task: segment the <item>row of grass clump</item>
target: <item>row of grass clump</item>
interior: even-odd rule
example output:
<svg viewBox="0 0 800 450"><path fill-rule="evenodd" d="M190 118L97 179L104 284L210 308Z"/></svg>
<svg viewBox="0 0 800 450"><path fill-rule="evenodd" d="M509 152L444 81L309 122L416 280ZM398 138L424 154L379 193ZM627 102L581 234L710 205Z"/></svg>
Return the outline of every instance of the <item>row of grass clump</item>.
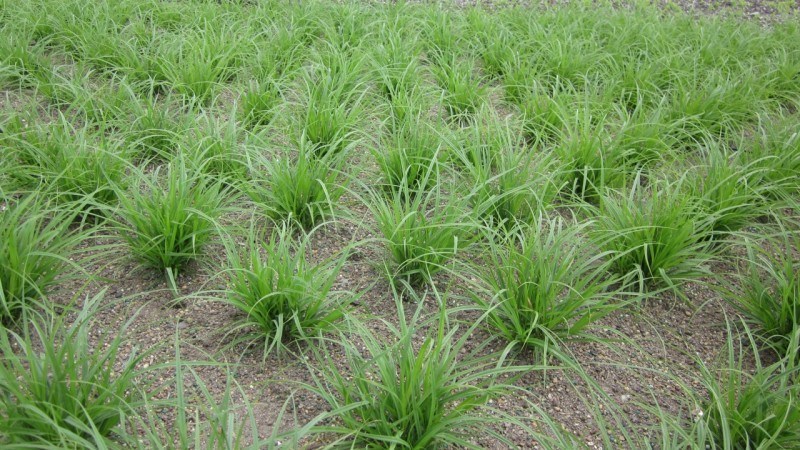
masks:
<svg viewBox="0 0 800 450"><path fill-rule="evenodd" d="M584 444L533 404L534 423L492 408L487 400L514 392L514 375L566 363L591 385L590 377L567 358L570 340L595 339L592 326L608 315L667 291L691 305L685 284L720 279L715 289L742 317L728 320L729 342L720 372L699 361L698 384L680 384L693 418L642 402L660 424L644 435L626 434L626 439L667 448L788 448L800 438L796 366L800 318L797 205L800 188L800 143L795 112L800 101L800 30L790 22L765 28L743 21L668 15L653 10L586 12L574 6L558 10L445 10L427 6L262 2L255 5L207 2L18 2L0 6L0 84L14 105L3 110L0 171L0 315L4 361L0 370L0 445L89 448L119 445L151 447L302 445L311 433L333 446L427 448L446 444L478 448L473 430L507 421L548 447L563 448ZM101 351L87 337L106 298L76 294L71 308L49 302L50 295L69 278L95 277L88 269L129 260L164 275L166 287L179 297L178 275L198 269L214 273L213 289L189 296L227 303L242 312L225 339L263 346L264 355L305 353L312 378L304 387L330 407L310 422L264 436L246 399L242 416L230 400L240 389L231 378L221 405L175 344L175 360L143 372L139 353L124 353L122 331ZM366 247L381 251L373 267L387 279L399 321L384 321L382 337L352 315L359 293L337 291L337 275ZM363 228L373 238L353 243L323 262L310 255L316 235L345 222ZM159 418L145 412L157 406L178 411L178 436L158 426ZM313 363L343 350L347 371ZM615 446L605 418L595 409L605 446ZM477 348L468 339L481 328L495 337ZM196 403L198 427L188 428L185 406ZM150 382L157 370L171 373L172 387ZM478 320L465 325L454 318L464 310L477 311ZM201 386L201 400L183 395L186 382ZM724 260L734 260L734 273L718 273ZM438 314L423 310L430 296L440 306ZM161 389L176 389L178 396L158 401ZM471 306L448 310L450 297ZM410 320L405 299L419 300ZM632 422L622 416L616 425L624 431ZM501 433L489 437L513 446ZM291 416L289 401L278 415Z"/></svg>

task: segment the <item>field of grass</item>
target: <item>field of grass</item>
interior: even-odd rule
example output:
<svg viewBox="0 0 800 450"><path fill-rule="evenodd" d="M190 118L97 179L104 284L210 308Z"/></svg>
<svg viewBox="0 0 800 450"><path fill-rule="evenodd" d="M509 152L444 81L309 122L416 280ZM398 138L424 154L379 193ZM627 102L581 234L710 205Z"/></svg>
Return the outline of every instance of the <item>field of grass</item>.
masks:
<svg viewBox="0 0 800 450"><path fill-rule="evenodd" d="M466 7L398 2L89 0L0 0L0 421L0 447L9 449L478 448L794 449L800 443L800 20L790 13L757 22L730 15L693 15L650 6Z"/></svg>

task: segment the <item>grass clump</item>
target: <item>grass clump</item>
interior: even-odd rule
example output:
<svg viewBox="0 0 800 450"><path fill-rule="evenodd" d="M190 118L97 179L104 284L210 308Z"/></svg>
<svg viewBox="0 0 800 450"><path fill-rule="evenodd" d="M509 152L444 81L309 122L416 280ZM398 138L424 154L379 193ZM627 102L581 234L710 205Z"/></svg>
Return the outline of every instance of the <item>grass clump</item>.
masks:
<svg viewBox="0 0 800 450"><path fill-rule="evenodd" d="M188 168L183 160L179 158L168 165L165 171L160 167L148 176L140 172L138 179L143 185L128 192L120 192L121 207L120 211L121 219L117 225L119 234L131 253L143 266L163 271L173 281L179 270L202 253L203 248L214 236L216 229L215 220L220 214L228 193L221 183Z"/></svg>
<svg viewBox="0 0 800 450"><path fill-rule="evenodd" d="M76 217L76 212L53 207L36 194L28 194L20 197L0 196L0 262L0 324L6 324L18 318L21 312L28 308L32 302L36 302L43 298L49 288L58 282L60 276L64 275L72 265L67 258L87 232L70 230L70 226Z"/></svg>
<svg viewBox="0 0 800 450"><path fill-rule="evenodd" d="M294 237L290 229L285 226L273 231L269 237L263 238L252 231L248 239L250 246L249 251L228 250L228 282L226 302L246 314L238 328L253 327L257 330L254 340L264 341L266 353L282 346L286 341L315 337L322 332L331 329L344 314L343 306L335 302L330 296L331 289L340 268L346 258L340 257L330 262L314 265L308 261L306 254L309 243L309 236Z"/></svg>
<svg viewBox="0 0 800 450"><path fill-rule="evenodd" d="M719 370L712 370L701 364L701 385L709 400L698 400L696 424L689 431L690 439L705 448L743 449L748 448L792 448L800 438L800 410L797 406L800 389L796 383L798 375L797 355L800 332L795 332L788 346L789 353L771 365L763 366L751 335L747 333L744 344L737 350L733 339L728 339L724 364ZM755 361L755 369L749 369L745 367L745 359ZM745 348L749 342L752 348L750 353Z"/></svg>
<svg viewBox="0 0 800 450"><path fill-rule="evenodd" d="M393 192L388 198L382 193L371 190L365 202L376 219L378 230L388 251L387 273L394 282L404 284L412 288L431 282L434 274L444 269L446 264L460 251L467 247L473 238L475 224L470 220L463 200L445 197L438 186L426 192L412 192L407 189ZM432 165L428 170L435 170Z"/></svg>
<svg viewBox="0 0 800 450"><path fill-rule="evenodd" d="M226 122L207 115L198 117L201 127L181 145L188 147L188 164L190 169L224 181L229 184L235 184L241 182L247 178L248 165L244 146L239 142L240 132L235 121L231 120Z"/></svg>
<svg viewBox="0 0 800 450"><path fill-rule="evenodd" d="M241 47L237 31L228 26L217 28L210 23L201 29L195 30L184 30L179 34L164 35L158 45L158 50L153 64L159 78L163 78L176 92L186 97L205 103L211 100L219 83L230 80L233 76L240 57L238 53Z"/></svg>
<svg viewBox="0 0 800 450"><path fill-rule="evenodd" d="M160 159L169 160L174 156L188 127L190 117L173 106L172 99L159 97L151 88L150 94L141 100L132 100L130 108L134 118L132 123L127 121L118 125L124 134L126 141L133 151L133 156L143 160L154 159Z"/></svg>
<svg viewBox="0 0 800 450"><path fill-rule="evenodd" d="M461 145L457 145L453 155L458 163L465 168L467 182L471 188L467 196L472 204L473 211L478 218L490 227L497 227L508 230L530 222L536 214L552 207L565 183L561 164L550 154L540 154L529 148L511 123L501 121L496 117L491 117L485 125L472 127Z"/></svg>
<svg viewBox="0 0 800 450"><path fill-rule="evenodd" d="M486 313L488 327L511 343L542 352L546 360L549 348L556 348L562 341L583 337L585 329L599 319L625 305L613 299L619 293L618 280L608 275L609 263L608 254L597 251L582 241L581 235L585 233L589 225L570 225L559 219L550 219L539 216L529 228L513 230L509 233L497 232L491 235L485 268L476 270L480 285L473 297L482 311Z"/></svg>
<svg viewBox="0 0 800 450"><path fill-rule="evenodd" d="M629 276L638 283L640 290L648 286L664 285L675 288L682 282L694 279L706 273L705 265L713 255L709 246L711 217L700 212L696 200L684 193L680 182L657 182L648 187L642 187L637 179L628 193L609 191L599 199L598 215L594 233L597 245L601 250L610 254L612 271L623 276Z"/></svg>
<svg viewBox="0 0 800 450"><path fill-rule="evenodd" d="M746 268L739 276L739 290L725 289L725 296L744 316L757 335L776 349L779 354L785 354L793 337L800 329L800 260L795 253L800 246L800 237L796 231L782 228L778 234L769 237L764 243L750 239L746 239L747 256L745 260Z"/></svg>
<svg viewBox="0 0 800 450"><path fill-rule="evenodd" d="M274 120L277 107L282 101L282 94L277 81L273 80L267 80L263 81L251 81L247 89L241 96L241 121L244 127L251 130L268 125Z"/></svg>
<svg viewBox="0 0 800 450"><path fill-rule="evenodd" d="M619 188L624 186L626 181L626 174L619 148L608 142L607 135L600 125L584 125L582 129L570 132L556 146L555 151L563 165L562 169L566 180L566 190L568 195L576 199L592 203L597 202L600 194L609 188Z"/></svg>
<svg viewBox="0 0 800 450"><path fill-rule="evenodd" d="M382 173L382 186L387 193L411 193L427 191L436 185L438 172L437 165L441 144L428 124L420 120L410 119L385 139L385 144L380 148L373 149L373 154Z"/></svg>
<svg viewBox="0 0 800 450"><path fill-rule="evenodd" d="M297 155L283 155L276 157L259 153L252 158L251 181L242 188L253 202L265 211L268 216L274 220L292 222L307 230L334 217L336 205L344 190L341 172L345 159L342 155L330 154L319 156L315 154L315 145L301 140Z"/></svg>
<svg viewBox="0 0 800 450"><path fill-rule="evenodd" d="M421 78L416 41L388 28L381 33L383 37L382 42L374 47L371 57L374 75L377 80L379 92L385 98L390 101L396 96L410 91L420 84Z"/></svg>
<svg viewBox="0 0 800 450"><path fill-rule="evenodd" d="M575 98L567 92L555 89L548 93L543 87L539 87L530 92L521 93L520 108L523 119L523 131L528 141L534 143L551 144L558 141L563 135L569 122L569 117Z"/></svg>
<svg viewBox="0 0 800 450"><path fill-rule="evenodd" d="M29 129L15 135L11 147L11 157L17 161L18 165L12 174L23 185L39 185L60 203L72 205L77 208L96 213L106 206L113 206L117 200L117 189L125 185L126 171L128 164L125 152L115 143L87 128L75 129L62 116L58 122L46 128Z"/></svg>
<svg viewBox="0 0 800 450"><path fill-rule="evenodd" d="M144 395L137 385L142 374L137 365L145 354L134 351L126 356L122 348L122 331L106 337L105 346L96 347L90 343L90 331L94 330L93 314L102 298L102 293L87 301L74 322L68 324L63 318L51 313L46 315L30 314L21 332L6 331L0 334L0 344L4 357L0 363L0 402L3 412L0 416L0 443L8 448L57 448L72 449L117 447L114 433L129 420Z"/></svg>
<svg viewBox="0 0 800 450"><path fill-rule="evenodd" d="M356 95L357 82L354 73L338 64L331 67L321 67L317 76L309 75L305 77L307 104L305 108L305 115L301 120L301 140L305 140L313 146L313 152L309 156L320 156L328 153L337 154L341 153L352 144L354 137L354 127L360 112L360 96Z"/></svg>
<svg viewBox="0 0 800 450"><path fill-rule="evenodd" d="M398 306L399 328L387 323L389 339L380 338L363 325L356 323L351 325L366 350L361 350L344 338L342 344L347 362L347 373L342 373L333 366L324 365L321 376L314 375L316 383L308 388L330 405L331 412L326 415L335 419L334 425L315 427L312 432L333 434L338 438L331 444L331 448L437 448L441 446L455 445L464 448L481 448L469 439L478 432L488 434L512 445L487 427L500 421L516 422L502 414L492 417L493 410L486 405L489 400L514 389L500 378L521 369L504 366L505 354L480 355L485 345L478 346L479 350L469 350L466 345L468 337L478 324L471 326L462 334L457 334L458 327L447 328L444 310L440 313L438 323L431 323L432 331L425 335L421 344L415 343L416 329L424 324L416 314L411 325L407 324L403 310ZM323 353L317 356L321 361L326 359Z"/></svg>
<svg viewBox="0 0 800 450"><path fill-rule="evenodd" d="M636 108L630 112L626 111L619 114L621 123L618 130L610 144L618 149L621 161L626 168L634 170L650 169L666 161L670 161L674 156L673 150L676 146L675 140L670 136L674 131L674 124L664 119L660 110L652 111L638 104Z"/></svg>
<svg viewBox="0 0 800 450"><path fill-rule="evenodd" d="M800 170L800 135L797 131L796 123L786 118L776 118L774 123L762 124L749 147L749 151L742 156L743 163L752 169L748 171L750 176L748 182L753 186L764 191L764 195L771 200L785 201L796 197L800 192L800 182L796 175Z"/></svg>
<svg viewBox="0 0 800 450"><path fill-rule="evenodd" d="M480 79L476 74L476 70L472 61L465 61L454 56L450 59L441 60L434 73L437 81L443 92L443 104L450 117L457 118L464 118L475 112L483 103L487 92Z"/></svg>
<svg viewBox="0 0 800 450"><path fill-rule="evenodd" d="M727 233L738 230L748 225L765 212L765 200L762 194L764 191L763 187L749 181L759 177L761 169L755 164L746 164L741 162L741 157L715 145L707 148L703 155L703 164L695 167L697 172L689 189L692 195L698 199L700 207L711 220L711 231L715 234Z"/></svg>

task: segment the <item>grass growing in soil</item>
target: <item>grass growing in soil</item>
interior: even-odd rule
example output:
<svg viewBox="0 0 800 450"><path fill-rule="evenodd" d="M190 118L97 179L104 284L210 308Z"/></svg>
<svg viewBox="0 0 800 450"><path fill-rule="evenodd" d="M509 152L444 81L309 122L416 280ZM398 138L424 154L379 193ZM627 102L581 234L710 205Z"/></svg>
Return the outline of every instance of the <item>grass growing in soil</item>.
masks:
<svg viewBox="0 0 800 450"><path fill-rule="evenodd" d="M264 0L259 2L38 0L0 3L0 399L0 448L271 448L275 447L468 448L612 448L792 448L798 437L797 371L800 172L800 33L795 7L779 1L748 3L740 8L773 8L757 21L732 5L722 14L687 14L677 5L647 6L456 7L438 4Z"/></svg>
<svg viewBox="0 0 800 450"><path fill-rule="evenodd" d="M247 237L252 247L242 255L235 249L229 250L228 263L229 278L226 301L246 314L241 327L255 326L257 330L256 342L263 342L267 352L276 349L280 350L286 341L317 337L323 331L332 329L336 321L344 316L344 305L337 303L331 294L331 288L345 258L341 257L326 264L312 265L307 261L306 249L311 235L295 239L285 225L265 238L254 231Z"/></svg>

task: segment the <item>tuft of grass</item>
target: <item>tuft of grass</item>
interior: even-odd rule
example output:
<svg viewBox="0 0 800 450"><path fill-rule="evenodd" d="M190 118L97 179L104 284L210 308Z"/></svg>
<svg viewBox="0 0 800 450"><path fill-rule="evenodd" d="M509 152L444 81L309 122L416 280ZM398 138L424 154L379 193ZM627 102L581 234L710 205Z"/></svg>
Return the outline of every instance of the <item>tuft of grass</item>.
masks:
<svg viewBox="0 0 800 450"><path fill-rule="evenodd" d="M556 348L564 341L585 337L584 330L599 319L623 306L624 302L616 301L615 297L620 291L618 279L608 275L610 262L607 253L598 251L589 244L583 242L582 236L591 224L576 225L566 224L562 219L551 219L540 216L527 228L519 228L510 232L490 234L488 259L482 269L477 269L478 287L473 297L480 309L487 314L487 326L505 339L523 348L531 348L541 352L546 361L549 349Z"/></svg>
<svg viewBox="0 0 800 450"><path fill-rule="evenodd" d="M388 259L385 269L393 282L412 288L431 282L434 274L444 269L447 263L470 244L474 236L475 224L469 217L464 199L445 196L438 185L426 192L410 192L407 188L393 191L387 199L385 193L371 189L364 201L376 220L378 229L388 252ZM436 170L433 163L428 171Z"/></svg>
<svg viewBox="0 0 800 450"><path fill-rule="evenodd" d="M117 189L125 186L126 170L128 166L127 156L119 145L85 127L76 130L62 115L58 122L47 127L29 128L11 137L10 156L18 162L16 169L10 174L22 184L38 185L47 191L58 203L69 204L88 213L100 213L104 207L114 206L117 201Z"/></svg>
<svg viewBox="0 0 800 450"><path fill-rule="evenodd" d="M294 73L306 56L305 39L303 35L307 32L307 27L298 23L290 23L284 24L272 23L254 38L255 53L251 55L243 62L247 70L254 79L262 81L287 77Z"/></svg>
<svg viewBox="0 0 800 450"><path fill-rule="evenodd" d="M459 46L462 42L462 34L463 32L461 24L457 17L438 10L432 10L427 18L424 43L427 59L436 63L440 63L452 57L455 57Z"/></svg>
<svg viewBox="0 0 800 450"><path fill-rule="evenodd" d="M247 179L248 166L244 147L239 141L240 132L234 120L223 121L208 115L198 116L199 126L194 134L181 145L188 146L188 163L191 169L204 174L224 181L228 184L235 184Z"/></svg>
<svg viewBox="0 0 800 450"><path fill-rule="evenodd" d="M736 346L733 338L728 338L722 367L715 371L700 363L703 398L697 400L695 423L690 427L687 436L701 448L723 449L766 448L792 448L800 439L800 411L797 407L797 402L800 397L800 388L796 381L800 370L797 364L798 341L800 341L800 330L796 330L788 344L788 354L769 366L763 366L753 337L747 329L743 344ZM749 369L745 367L745 359L754 361L755 369ZM745 349L749 344L750 352Z"/></svg>
<svg viewBox="0 0 800 450"><path fill-rule="evenodd" d="M669 106L666 111L670 121L680 125L676 128L676 137L685 145L690 147L708 135L720 139L732 136L741 131L746 123L754 118L752 113L759 110L759 101L749 80L750 74L742 74L743 79L733 80L715 70L701 80L680 78L671 98Z"/></svg>
<svg viewBox="0 0 800 450"><path fill-rule="evenodd" d="M401 95L410 91L420 84L421 78L418 56L417 42L396 32L387 29L382 32L384 41L375 46L371 54L374 76L377 81L380 94L390 101L397 95Z"/></svg>
<svg viewBox="0 0 800 450"><path fill-rule="evenodd" d="M388 110L388 118L384 121L386 129L389 133L393 134L398 132L409 123L422 117L425 110L423 106L425 102L424 96L418 88L413 87L409 90L396 92L387 102Z"/></svg>
<svg viewBox="0 0 800 450"><path fill-rule="evenodd" d="M216 218L220 215L228 194L221 181L216 181L188 167L183 159L179 158L166 166L166 171L159 167L150 174L139 173L137 178L141 185L127 192L120 192L120 219L116 227L121 238L126 244L131 253L143 266L163 271L170 281L174 281L180 269L203 253L203 248L213 237L216 231Z"/></svg>
<svg viewBox="0 0 800 450"><path fill-rule="evenodd" d="M800 260L795 253L800 246L800 236L798 232L781 227L780 232L763 241L746 238L745 243L747 251L746 270L738 275L739 289L723 289L724 295L744 316L750 326L760 338L773 347L779 355L786 354L793 337L800 329Z"/></svg>
<svg viewBox="0 0 800 450"><path fill-rule="evenodd" d="M305 108L305 115L300 122L302 127L301 134L301 140L305 140L313 146L314 151L309 156L315 155L320 156L328 153L339 154L353 144L354 137L354 127L360 115L360 101L362 96L357 95L356 90L358 83L355 72L350 72L346 62L339 63L340 59L334 59L332 67L322 67L316 75L308 75L304 77L307 104Z"/></svg>
<svg viewBox="0 0 800 450"><path fill-rule="evenodd" d="M632 112L620 112L621 123L618 131L610 144L618 149L622 163L629 169L633 170L650 169L660 163L667 162L675 158L673 149L677 146L675 140L671 137L674 131L674 123L664 119L661 109L650 110L638 104Z"/></svg>
<svg viewBox="0 0 800 450"><path fill-rule="evenodd" d="M568 131L554 149L563 165L567 191L574 198L588 202L596 202L602 192L609 188L619 188L626 185L627 174L619 147L612 144L603 128L603 121L596 125L591 123L591 119L585 118L575 129Z"/></svg>
<svg viewBox="0 0 800 450"><path fill-rule="evenodd" d="M492 79L504 78L510 68L516 66L519 59L518 51L513 44L514 36L506 29L502 27L493 27L479 34L479 47L478 51L483 63L483 69Z"/></svg>
<svg viewBox="0 0 800 450"><path fill-rule="evenodd" d="M194 30L183 30L178 34L165 34L157 43L154 65L158 78L166 80L177 93L203 103L211 100L219 83L232 79L239 63L241 42L240 34L230 25L217 28L210 23L200 29Z"/></svg>
<svg viewBox="0 0 800 450"><path fill-rule="evenodd" d="M535 90L536 83L535 79L536 73L536 69L534 65L528 62L523 62L520 57L507 64L504 70L504 74L502 79L503 93L504 99L508 102L520 106L532 95Z"/></svg>
<svg viewBox="0 0 800 450"><path fill-rule="evenodd" d="M694 279L707 273L706 263L713 257L709 241L711 233L711 217L702 213L695 199L684 194L682 179L674 182L656 182L648 187L642 187L638 177L628 193L609 191L600 197L597 221L593 232L597 246L611 257L611 269L619 275L632 277L638 283L640 291L653 286L665 285L676 289L682 282Z"/></svg>
<svg viewBox="0 0 800 450"><path fill-rule="evenodd" d="M143 374L136 366L146 354L135 350L128 352L123 351L123 332L127 325L110 335L103 333L104 345L96 347L90 343L90 333L94 334L94 314L103 298L102 292L93 298L88 298L73 323L67 323L63 317L50 313L45 315L29 314L20 333L9 330L0 333L0 344L4 357L0 363L0 402L3 412L0 416L0 444L13 448L105 448L118 445L114 435L133 415L145 394L138 384Z"/></svg>
<svg viewBox="0 0 800 450"><path fill-rule="evenodd" d="M437 165L441 144L428 124L418 119L409 119L389 136L382 147L373 149L372 152L382 173L382 180L381 185L388 194L395 192L412 194L429 190L438 182L437 176L438 172Z"/></svg>
<svg viewBox="0 0 800 450"><path fill-rule="evenodd" d="M120 78L116 76L98 86L93 85L94 79L76 88L78 91L74 96L71 108L83 114L88 122L100 128L114 129L115 124L129 121L128 115L129 105L132 99L130 82L125 78Z"/></svg>
<svg viewBox="0 0 800 450"><path fill-rule="evenodd" d="M491 429L490 425L500 422L520 423L516 420L488 406L489 400L513 391L513 387L502 379L523 369L505 365L506 353L480 354L486 343L471 350L467 347L468 338L477 327L477 322L458 335L458 327L448 327L444 308L430 323L431 331L424 335L421 343L417 343L418 330L429 322L419 320L420 306L409 325L402 308L402 301L398 299L399 327L384 322L388 336L380 337L364 325L351 321L352 331L363 344L363 350L343 336L340 343L345 353L347 372L343 373L331 365L322 365L321 376L313 369L314 384L306 387L330 405L330 412L324 416L334 423L313 427L312 433L332 434L336 439L330 444L331 448L437 448L443 446L456 446L464 448L480 448L470 438L478 433L487 434L507 445L513 445ZM315 351L318 360L327 361L327 348Z"/></svg>
<svg viewBox="0 0 800 450"><path fill-rule="evenodd" d="M669 377L680 388L686 400L683 406L690 414L683 413L676 416L666 412L659 407L644 407L653 411L659 421L657 434L661 448L724 449L792 449L800 437L800 410L796 405L800 389L796 383L798 375L797 356L800 331L793 335L786 354L767 366L762 363L764 355L759 352L756 340L745 323L741 332L734 331L732 322L728 321L726 345L721 349L719 361L712 366L694 356L699 372L693 375L690 384L674 376ZM656 446L645 437L644 445L651 448Z"/></svg>
<svg viewBox="0 0 800 450"><path fill-rule="evenodd" d="M141 159L162 159L169 160L175 154L184 134L189 127L191 117L174 107L172 99L159 97L154 91L155 87L151 86L149 93L141 100L133 100L130 107L133 118L133 122L127 121L117 125L122 131L128 144L133 151L133 155ZM131 98L136 99L133 93Z"/></svg>
<svg viewBox="0 0 800 450"><path fill-rule="evenodd" d="M454 56L450 59L441 60L434 72L437 81L443 92L443 100L444 106L449 116L456 118L463 118L473 113L484 103L487 91L481 83L481 79L477 76L473 61L460 59Z"/></svg>
<svg viewBox="0 0 800 450"><path fill-rule="evenodd" d="M762 187L750 182L758 177L761 170L756 164L744 164L738 154L730 152L723 147L711 144L704 149L702 165L695 166L695 172L690 189L690 194L698 199L703 212L711 218L711 231L716 234L729 233L740 229L748 225L765 212L765 201Z"/></svg>
<svg viewBox="0 0 800 450"><path fill-rule="evenodd" d="M87 231L75 231L70 228L77 214L77 210L56 209L42 199L40 195L33 193L18 197L4 196L0 197L0 324L5 324L14 320L34 302L40 301L47 292L72 266L68 259L70 254L86 235Z"/></svg>
<svg viewBox="0 0 800 450"><path fill-rule="evenodd" d="M542 87L535 87L532 92L521 93L520 108L523 118L523 131L528 141L534 143L551 144L558 141L562 137L566 130L573 104L575 103L575 97L569 93L555 88L549 93Z"/></svg>
<svg viewBox="0 0 800 450"><path fill-rule="evenodd" d="M264 81L251 81L247 89L241 96L241 121L244 127L251 130L268 125L274 120L277 107L282 101L282 94L279 85L279 81L269 79Z"/></svg>
<svg viewBox="0 0 800 450"><path fill-rule="evenodd" d="M553 208L557 199L565 184L562 176L563 172L558 162L550 157L535 158L532 153L522 152L504 152L498 160L496 173L473 169L471 175L474 186L468 195L473 207L474 212L487 226L508 230L529 224L537 215Z"/></svg>
<svg viewBox="0 0 800 450"><path fill-rule="evenodd" d="M341 176L342 166L346 160L342 155L332 153L316 156L316 146L309 142L301 140L297 154L274 157L268 154L256 153L251 156L251 181L242 187L245 192L253 202L265 211L268 216L275 220L292 222L304 229L308 229L334 217L336 205L344 190L344 182Z"/></svg>
<svg viewBox="0 0 800 450"><path fill-rule="evenodd" d="M48 43L48 39L37 40L32 30L21 27L13 27L5 26L0 39L0 85L7 87L29 87L36 86L38 82L47 80L52 76L53 64L49 59L45 50Z"/></svg>
<svg viewBox="0 0 800 450"><path fill-rule="evenodd" d="M750 184L764 190L764 194L770 199L783 201L796 197L800 191L800 182L796 176L800 171L800 134L797 130L796 123L788 118L776 118L774 123L760 125L758 133L753 139L748 152L742 156L743 163L752 168L749 181Z"/></svg>
<svg viewBox="0 0 800 450"><path fill-rule="evenodd" d="M502 120L490 113L485 123L478 119L463 141L454 145L453 156L459 165L465 167L467 182L470 189L467 196L477 217L491 227L510 229L529 222L537 213L550 208L555 202L564 185L563 174L559 162L550 154L538 154L528 147L512 123Z"/></svg>
<svg viewBox="0 0 800 450"><path fill-rule="evenodd" d="M295 239L290 228L284 225L265 237L251 229L248 239L249 247L243 251L229 248L226 273L228 278L225 302L235 307L246 315L237 328L256 328L255 333L246 338L265 343L265 355L275 349L279 351L286 342L316 337L322 332L330 330L344 314L344 306L331 297L331 288L346 257L342 255L326 263L311 264L306 256L310 234Z"/></svg>

